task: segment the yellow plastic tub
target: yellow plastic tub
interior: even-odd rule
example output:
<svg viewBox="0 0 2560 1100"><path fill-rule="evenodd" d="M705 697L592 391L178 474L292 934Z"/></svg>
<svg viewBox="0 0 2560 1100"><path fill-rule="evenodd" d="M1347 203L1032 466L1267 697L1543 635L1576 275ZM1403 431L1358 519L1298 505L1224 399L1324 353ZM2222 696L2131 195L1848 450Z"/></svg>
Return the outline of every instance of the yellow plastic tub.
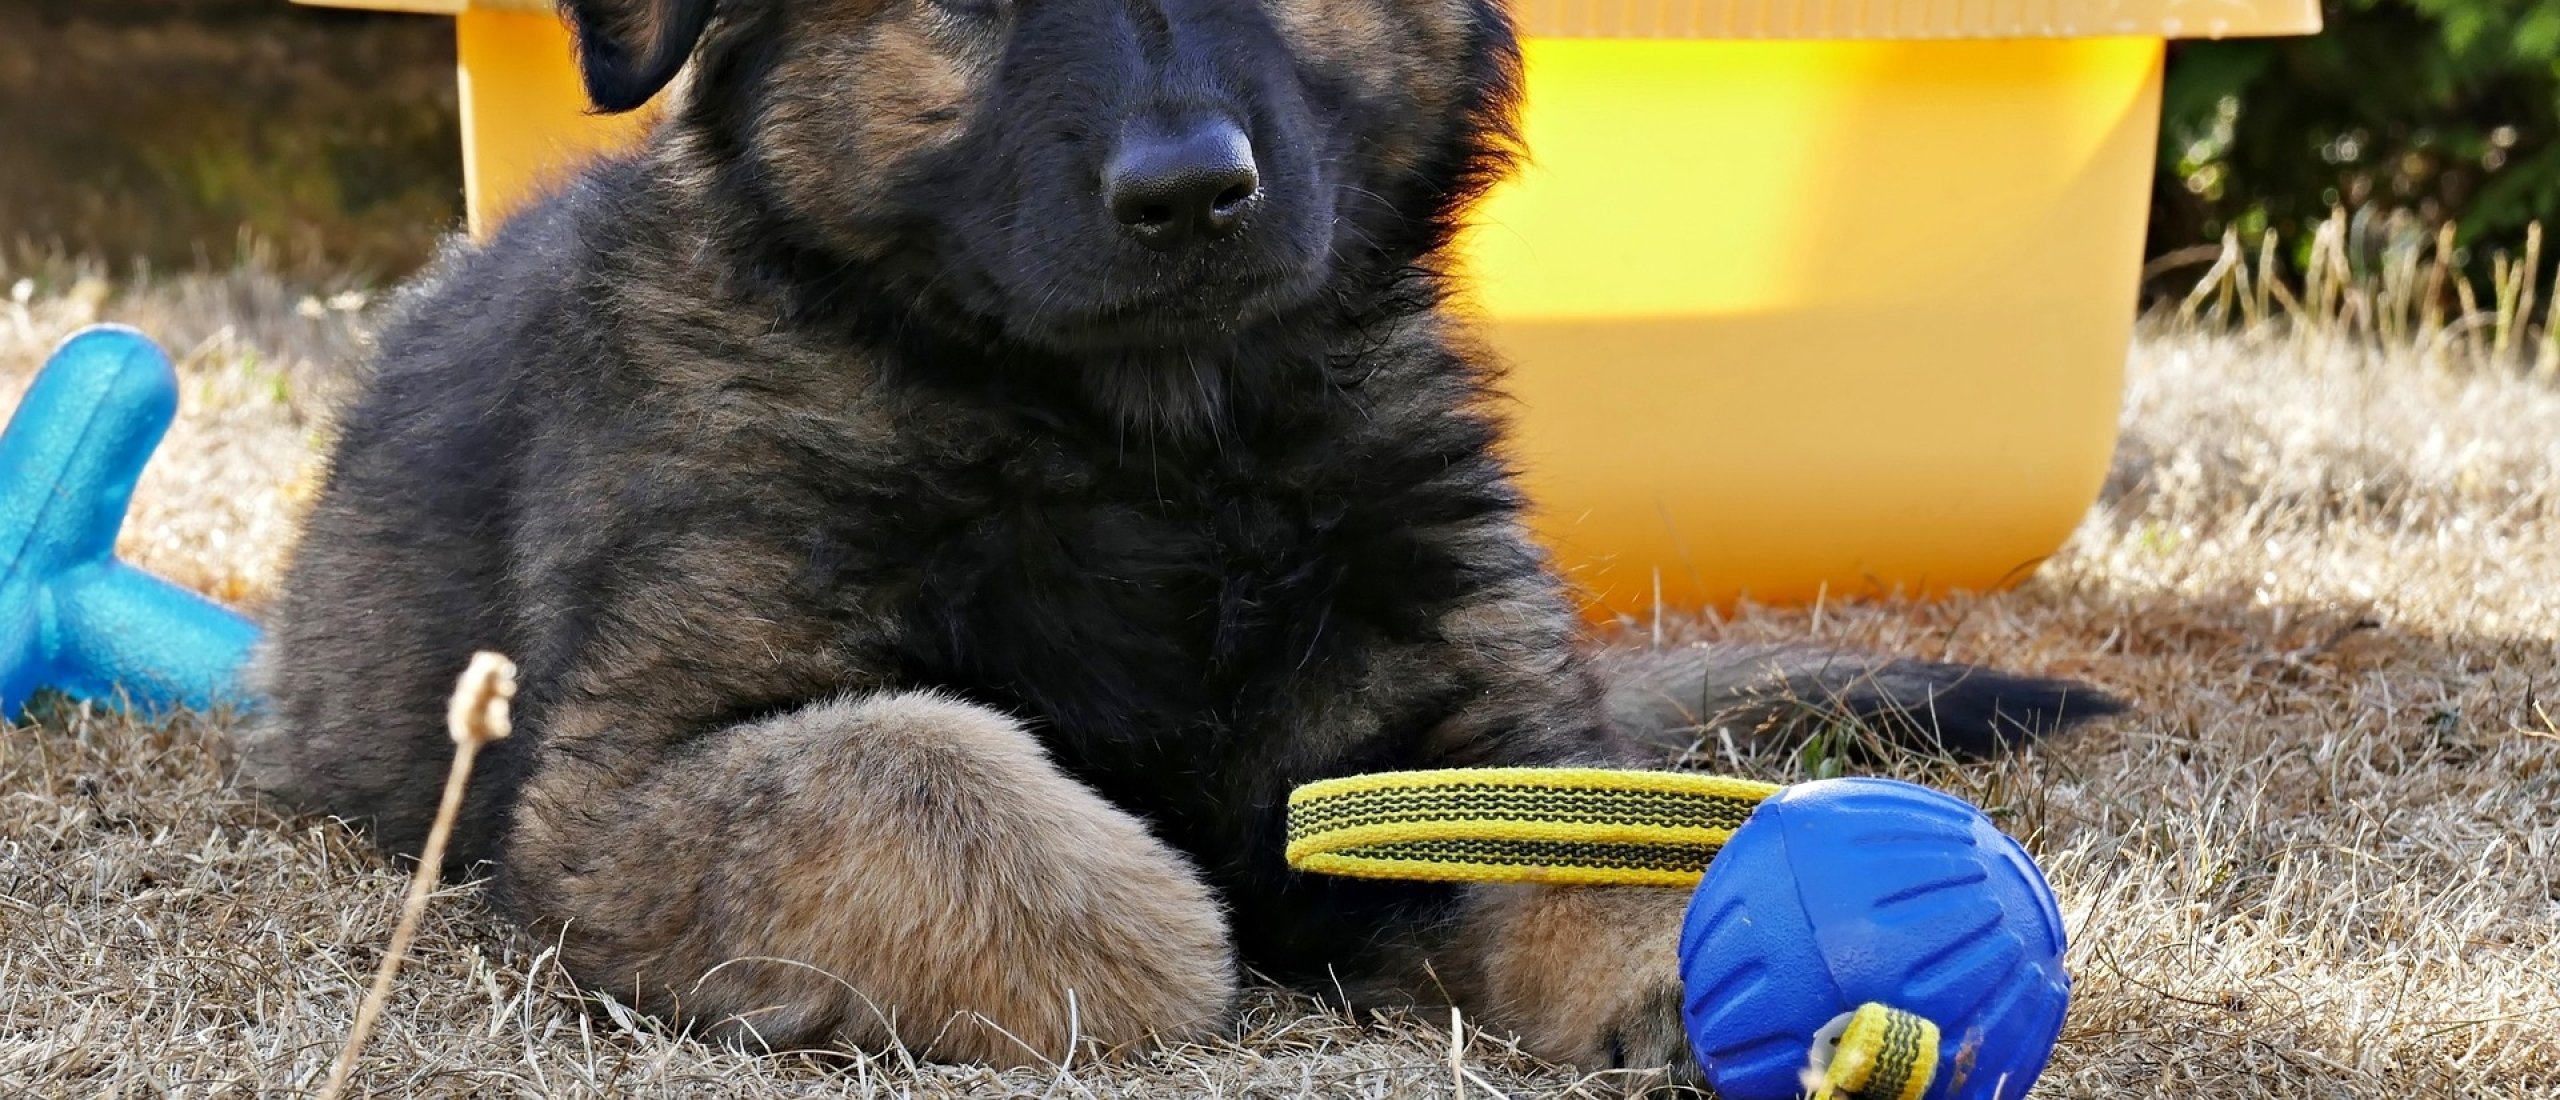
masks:
<svg viewBox="0 0 2560 1100"><path fill-rule="evenodd" d="M620 116L588 112L567 29L557 15L557 0L291 0L313 6L406 12L453 17L457 39L457 80L468 225L474 234L483 234L527 198L594 153L635 141L653 119L654 106Z"/></svg>
<svg viewBox="0 0 2560 1100"><path fill-rule="evenodd" d="M1528 60L1526 171L1487 199L1462 247L1470 302L1511 367L1517 449L1545 538L1601 616L1714 603L1991 588L2021 577L2058 546L2095 498L2113 447L2155 148L2164 40L2185 35L2297 34L2319 29L2317 0L1820 0L1519 0ZM565 37L541 0L328 0L455 14L460 35L471 219L484 230L552 170L632 134L634 123L583 114Z"/></svg>

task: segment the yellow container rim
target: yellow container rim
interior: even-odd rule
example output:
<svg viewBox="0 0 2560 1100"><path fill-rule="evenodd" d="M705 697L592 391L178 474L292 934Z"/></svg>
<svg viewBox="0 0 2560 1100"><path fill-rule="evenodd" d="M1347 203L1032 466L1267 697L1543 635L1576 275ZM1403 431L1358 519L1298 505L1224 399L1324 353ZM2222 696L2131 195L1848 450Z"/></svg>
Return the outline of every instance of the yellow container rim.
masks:
<svg viewBox="0 0 2560 1100"><path fill-rule="evenodd" d="M2316 34L2323 27L2319 0L1511 0L1521 32L1530 37L1761 40L1897 40L2094 38L2099 37L2211 38Z"/></svg>
<svg viewBox="0 0 2560 1100"><path fill-rule="evenodd" d="M491 11L529 13L549 13L557 10L556 0L290 0L294 3L311 6L442 15L459 15L466 11Z"/></svg>
<svg viewBox="0 0 2560 1100"><path fill-rule="evenodd" d="M1521 33L1530 37L1785 40L2041 39L2099 37L2206 38L2316 34L2323 26L2319 0L1510 0ZM555 0L294 0L305 4L452 15L469 10L548 12Z"/></svg>

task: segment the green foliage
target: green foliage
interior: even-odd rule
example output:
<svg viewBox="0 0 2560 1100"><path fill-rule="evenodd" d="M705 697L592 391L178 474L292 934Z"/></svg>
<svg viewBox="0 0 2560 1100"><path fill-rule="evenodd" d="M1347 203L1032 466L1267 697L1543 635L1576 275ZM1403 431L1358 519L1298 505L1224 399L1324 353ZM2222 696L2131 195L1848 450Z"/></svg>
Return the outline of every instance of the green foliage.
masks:
<svg viewBox="0 0 2560 1100"><path fill-rule="evenodd" d="M2325 0L2326 31L2316 37L2173 42L2164 94L2160 165L2152 212L2151 250L2155 254L2217 241L2230 229L2251 241L2271 227L2292 245L2297 271L2317 224L2338 207L2350 213L2349 256L2360 270L2396 250L2421 245L2446 221L2458 223L2467 266L2485 269L2490 251L2517 251L2529 224L2560 212L2560 0Z"/></svg>
<svg viewBox="0 0 2560 1100"><path fill-rule="evenodd" d="M443 21L414 16L317 8L274 0L0 0L0 248L18 243L164 268L230 264L258 252L297 275L330 282L343 273L388 278L411 270L462 217L462 190L453 29Z"/></svg>

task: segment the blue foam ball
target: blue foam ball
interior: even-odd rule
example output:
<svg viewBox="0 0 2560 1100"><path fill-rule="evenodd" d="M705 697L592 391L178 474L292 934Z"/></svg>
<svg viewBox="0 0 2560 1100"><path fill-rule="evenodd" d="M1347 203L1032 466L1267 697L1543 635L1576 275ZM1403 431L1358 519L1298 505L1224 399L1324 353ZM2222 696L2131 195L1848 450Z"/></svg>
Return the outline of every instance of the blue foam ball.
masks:
<svg viewBox="0 0 2560 1100"><path fill-rule="evenodd" d="M2063 924L2051 889L2028 854L1975 807L1940 792L1893 780L1849 777L1790 786L1763 803L1710 864L1687 910L1680 947L1686 1028L1703 1070L1724 1100L1774 1100L1802 1095L1801 1073L1818 1033L1864 1003L1879 1002L1929 1018L1941 1028L1940 1061L1928 1100L2023 1096L2042 1072L2062 1025L2069 997Z"/></svg>

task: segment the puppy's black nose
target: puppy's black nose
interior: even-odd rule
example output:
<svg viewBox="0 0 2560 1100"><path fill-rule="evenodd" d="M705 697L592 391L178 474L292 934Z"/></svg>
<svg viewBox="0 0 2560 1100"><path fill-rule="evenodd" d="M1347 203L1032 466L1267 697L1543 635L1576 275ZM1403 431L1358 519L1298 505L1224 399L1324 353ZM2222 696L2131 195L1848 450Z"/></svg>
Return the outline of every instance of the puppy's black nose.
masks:
<svg viewBox="0 0 2560 1100"><path fill-rule="evenodd" d="M1259 194L1259 178L1249 140L1238 126L1222 117L1208 117L1169 127L1130 126L1124 133L1103 170L1102 192L1113 216L1148 247L1164 252L1192 242L1216 239L1234 231Z"/></svg>

